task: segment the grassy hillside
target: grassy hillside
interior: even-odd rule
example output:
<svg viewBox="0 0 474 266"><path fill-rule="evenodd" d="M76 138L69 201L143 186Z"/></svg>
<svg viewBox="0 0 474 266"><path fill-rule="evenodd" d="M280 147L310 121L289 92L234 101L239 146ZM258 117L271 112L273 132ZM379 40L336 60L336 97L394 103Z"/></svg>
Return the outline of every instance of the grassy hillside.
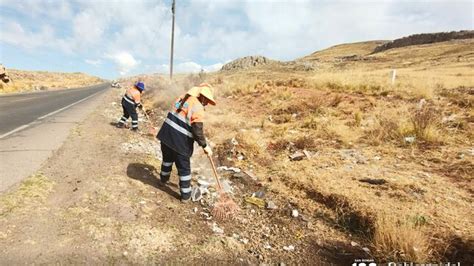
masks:
<svg viewBox="0 0 474 266"><path fill-rule="evenodd" d="M100 78L77 72L75 73L65 73L41 71L26 71L22 70L8 69L7 71L12 81L6 84L0 82L0 93L7 93L22 92L44 90L51 90L78 87L92 85L105 81Z"/></svg>
<svg viewBox="0 0 474 266"><path fill-rule="evenodd" d="M297 60L314 64L314 70L298 71L285 64L257 67L245 70L210 73L204 76L178 77L172 85L163 81L149 97L149 106L165 110L172 98L166 95L179 93L203 80L215 85L218 96L218 106L209 109L205 128L207 136L212 140L221 165L252 169L261 185L268 191L266 196L284 206L292 206L301 210L312 223L329 225L334 231L322 231L310 226L299 240L320 247L319 241L331 239L342 232L346 237L338 247L346 251L354 243L365 243L369 256L384 261L390 260L423 262L436 260L469 262L474 260L473 188L474 164L474 116L473 108L474 92L473 39L396 48L375 54L370 53L381 41L339 45ZM300 161L290 159L296 152L306 152ZM397 77L392 85L391 74L392 69L397 69ZM313 252L309 249L298 252Z"/></svg>

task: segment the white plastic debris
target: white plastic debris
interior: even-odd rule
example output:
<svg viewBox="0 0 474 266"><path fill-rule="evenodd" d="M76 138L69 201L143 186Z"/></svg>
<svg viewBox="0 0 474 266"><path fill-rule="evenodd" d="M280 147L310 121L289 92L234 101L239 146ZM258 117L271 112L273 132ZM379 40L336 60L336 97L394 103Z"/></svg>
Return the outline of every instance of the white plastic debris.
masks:
<svg viewBox="0 0 474 266"><path fill-rule="evenodd" d="M193 187L191 193L191 198L193 202L199 201L202 197L202 193L200 187Z"/></svg>
<svg viewBox="0 0 474 266"><path fill-rule="evenodd" d="M222 228L218 227L218 225L214 222L212 226L212 231L217 234L223 234L224 232L224 230Z"/></svg>
<svg viewBox="0 0 474 266"><path fill-rule="evenodd" d="M245 238L241 238L240 241L241 242L244 244L246 244L250 241L249 240Z"/></svg>
<svg viewBox="0 0 474 266"><path fill-rule="evenodd" d="M222 171L231 171L235 173L240 173L241 171L242 170L236 167L218 166L220 167L217 167L217 170Z"/></svg>
<svg viewBox="0 0 474 266"><path fill-rule="evenodd" d="M405 137L404 140L406 143L410 143L410 144L415 142L415 137L413 136L408 136L410 137Z"/></svg>
<svg viewBox="0 0 474 266"><path fill-rule="evenodd" d="M294 209L292 211L292 217L296 218L300 215L299 214L298 210Z"/></svg>
<svg viewBox="0 0 474 266"><path fill-rule="evenodd" d="M295 249L296 248L292 245L288 245L290 246L285 246L282 248L286 251L294 251Z"/></svg>

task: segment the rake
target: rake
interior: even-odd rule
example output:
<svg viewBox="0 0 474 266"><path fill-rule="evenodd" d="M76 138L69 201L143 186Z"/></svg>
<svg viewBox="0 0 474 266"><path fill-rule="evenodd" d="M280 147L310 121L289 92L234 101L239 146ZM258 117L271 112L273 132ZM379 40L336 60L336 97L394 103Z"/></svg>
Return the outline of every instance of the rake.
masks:
<svg viewBox="0 0 474 266"><path fill-rule="evenodd" d="M219 198L215 203L211 212L211 213L216 219L221 220L228 218L233 218L236 213L238 212L239 208L235 202L231 198L223 189L221 184L213 161L210 155L207 155L211 163L214 175L218 185Z"/></svg>
<svg viewBox="0 0 474 266"><path fill-rule="evenodd" d="M157 134L157 128L153 126L149 116L148 115L146 111L142 109L142 111L144 114L148 122L149 126L149 130L148 134L153 135L153 136Z"/></svg>

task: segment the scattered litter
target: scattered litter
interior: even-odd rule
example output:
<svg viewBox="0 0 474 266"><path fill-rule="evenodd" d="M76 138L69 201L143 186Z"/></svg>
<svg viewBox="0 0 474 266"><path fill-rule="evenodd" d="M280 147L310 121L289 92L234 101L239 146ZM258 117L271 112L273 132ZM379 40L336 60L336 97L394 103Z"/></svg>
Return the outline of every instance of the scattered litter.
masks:
<svg viewBox="0 0 474 266"><path fill-rule="evenodd" d="M202 193L200 187L196 187L196 186L192 188L191 194L191 198L193 202L199 201L202 197Z"/></svg>
<svg viewBox="0 0 474 266"><path fill-rule="evenodd" d="M240 241L241 242L244 244L246 244L250 241L249 240L245 238L241 238Z"/></svg>
<svg viewBox="0 0 474 266"><path fill-rule="evenodd" d="M278 208L276 204L272 201L268 201L266 205L266 208L272 210L274 210Z"/></svg>
<svg viewBox="0 0 474 266"><path fill-rule="evenodd" d="M237 158L239 160L243 160L244 158L244 156L242 155L238 155Z"/></svg>
<svg viewBox="0 0 474 266"><path fill-rule="evenodd" d="M359 179L360 182L363 182L375 185L382 185L388 182L384 179L378 179L366 178L364 179Z"/></svg>
<svg viewBox="0 0 474 266"><path fill-rule="evenodd" d="M240 173L241 171L241 169L234 167L221 166L217 167L217 170L222 171L231 171L235 173Z"/></svg>
<svg viewBox="0 0 474 266"><path fill-rule="evenodd" d="M193 209L193 213L197 213L198 209L199 208L195 207Z"/></svg>
<svg viewBox="0 0 474 266"><path fill-rule="evenodd" d="M362 250L363 250L367 253L370 253L370 249L366 247L363 247Z"/></svg>
<svg viewBox="0 0 474 266"><path fill-rule="evenodd" d="M211 184L211 182L203 177L201 176L199 177L198 178L197 182L201 187L202 189L202 187L206 188L210 186Z"/></svg>
<svg viewBox="0 0 474 266"><path fill-rule="evenodd" d="M254 197L246 197L245 200L245 202L258 206L260 208L264 208L265 206L265 201L262 199Z"/></svg>
<svg viewBox="0 0 474 266"><path fill-rule="evenodd" d="M253 214L257 211L253 210L255 209L251 209L250 213L251 212Z"/></svg>
<svg viewBox="0 0 474 266"><path fill-rule="evenodd" d="M232 237L236 239L239 239L241 237L237 234L233 233Z"/></svg>
<svg viewBox="0 0 474 266"><path fill-rule="evenodd" d="M263 198L265 196L265 192L261 190L260 191L254 192L252 195L252 197Z"/></svg>
<svg viewBox="0 0 474 266"><path fill-rule="evenodd" d="M421 110L426 103L426 101L424 98L420 100L417 106L417 109L420 110Z"/></svg>
<svg viewBox="0 0 474 266"><path fill-rule="evenodd" d="M352 241L351 242L351 246L355 247L360 245L356 242Z"/></svg>
<svg viewBox="0 0 474 266"><path fill-rule="evenodd" d="M298 151L289 156L291 161L298 161L303 159L307 156L302 152Z"/></svg>
<svg viewBox="0 0 474 266"><path fill-rule="evenodd" d="M405 137L404 140L405 142L410 144L415 142L416 138L415 140L415 136L408 136L410 137Z"/></svg>
<svg viewBox="0 0 474 266"><path fill-rule="evenodd" d="M296 248L292 245L288 245L290 246L285 246L282 248L286 251L294 251L295 249Z"/></svg>
<svg viewBox="0 0 474 266"><path fill-rule="evenodd" d="M125 250L122 254L124 255L122 256L127 256L128 254L127 250L126 252Z"/></svg>
<svg viewBox="0 0 474 266"><path fill-rule="evenodd" d="M267 249L272 249L271 245L269 243L265 243L264 248Z"/></svg>
<svg viewBox="0 0 474 266"><path fill-rule="evenodd" d="M212 226L212 231L217 234L223 234L224 232L224 230L222 228L218 227L218 225L214 222Z"/></svg>
<svg viewBox="0 0 474 266"><path fill-rule="evenodd" d="M292 211L292 217L296 218L300 215L299 214L298 210L294 209Z"/></svg>
<svg viewBox="0 0 474 266"><path fill-rule="evenodd" d="M231 144L234 145L238 145L239 144L237 140L236 140L234 136L231 140Z"/></svg>
<svg viewBox="0 0 474 266"><path fill-rule="evenodd" d="M242 179L246 177L246 174L241 172L239 173L234 173L232 176L233 178L237 178Z"/></svg>
<svg viewBox="0 0 474 266"><path fill-rule="evenodd" d="M226 193L233 193L233 189L231 185L231 181L227 180L221 180L221 182L222 190Z"/></svg>
<svg viewBox="0 0 474 266"><path fill-rule="evenodd" d="M250 171L244 171L244 173L248 175L251 179L255 181L258 180L257 176L253 173Z"/></svg>
<svg viewBox="0 0 474 266"><path fill-rule="evenodd" d="M308 159L310 159L312 156L310 152L306 150L303 150L303 152Z"/></svg>
<svg viewBox="0 0 474 266"><path fill-rule="evenodd" d="M381 160L381 157L379 156L375 156L374 155L373 160L377 160L377 161Z"/></svg>
<svg viewBox="0 0 474 266"><path fill-rule="evenodd" d="M146 204L146 201L142 200L143 201L138 202L143 205Z"/></svg>

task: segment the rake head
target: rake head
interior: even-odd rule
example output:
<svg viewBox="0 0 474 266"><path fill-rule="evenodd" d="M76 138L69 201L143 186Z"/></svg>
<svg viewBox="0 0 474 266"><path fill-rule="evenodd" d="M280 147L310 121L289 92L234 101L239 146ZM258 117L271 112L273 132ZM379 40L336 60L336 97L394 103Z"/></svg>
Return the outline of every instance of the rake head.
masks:
<svg viewBox="0 0 474 266"><path fill-rule="evenodd" d="M216 203L215 203L211 212L212 216L219 220L229 219L233 219L235 215L239 210L238 206L228 195L224 193L220 193L219 198Z"/></svg>

